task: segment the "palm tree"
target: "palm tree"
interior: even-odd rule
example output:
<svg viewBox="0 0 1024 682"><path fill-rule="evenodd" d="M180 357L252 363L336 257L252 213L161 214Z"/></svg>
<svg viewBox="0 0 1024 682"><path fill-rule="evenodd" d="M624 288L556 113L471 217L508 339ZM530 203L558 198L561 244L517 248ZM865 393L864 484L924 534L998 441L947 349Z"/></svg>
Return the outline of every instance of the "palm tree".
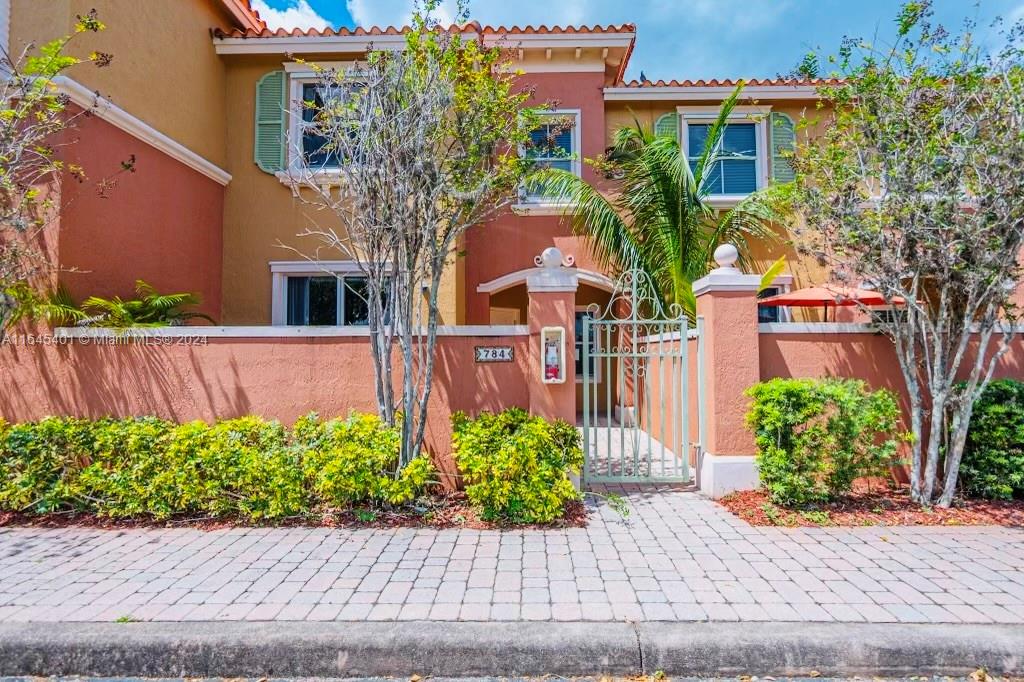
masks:
<svg viewBox="0 0 1024 682"><path fill-rule="evenodd" d="M742 83L723 103L714 124L708 130L705 147L693 167L674 138L656 135L639 123L616 131L609 159L621 174L621 184L610 197L570 172L558 169L547 169L536 172L530 184L543 188L544 194L566 201L572 208L573 225L577 233L589 236L593 253L600 266L624 271L637 268L645 272L658 289L665 309L681 309L692 317L696 308L691 283L708 273L715 247L724 243L734 243L741 253L741 263L749 262L748 242L778 239L770 224L778 216L766 191L752 194L728 210L718 212L708 204L714 170L723 155L721 140L742 88Z"/></svg>

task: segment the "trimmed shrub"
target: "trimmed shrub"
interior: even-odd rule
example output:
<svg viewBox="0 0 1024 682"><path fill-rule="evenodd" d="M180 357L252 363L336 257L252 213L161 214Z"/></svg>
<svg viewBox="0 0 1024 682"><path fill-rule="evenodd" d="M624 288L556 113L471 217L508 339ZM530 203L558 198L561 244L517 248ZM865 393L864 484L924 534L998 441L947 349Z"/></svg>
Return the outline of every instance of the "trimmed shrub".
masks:
<svg viewBox="0 0 1024 682"><path fill-rule="evenodd" d="M960 469L960 486L967 496L1009 500L1015 497L1024 497L1024 383L1007 379L990 382L974 406Z"/></svg>
<svg viewBox="0 0 1024 682"><path fill-rule="evenodd" d="M365 502L397 504L415 498L434 474L428 458L419 458L394 478L397 461L397 432L374 417L358 415L324 424L314 414L300 419L291 433L277 422L249 417L221 421L211 425L198 421L178 425L154 417L90 420L50 417L37 422L10 426L0 423L0 510L41 513L72 509L117 518L148 516L159 520L178 515L238 516L249 520L276 519L304 514L324 504L332 506Z"/></svg>
<svg viewBox="0 0 1024 682"><path fill-rule="evenodd" d="M428 456L422 455L409 463L396 475L399 462L401 437L398 427L388 427L377 415L353 414L346 420L336 419L323 423L314 414L300 419L295 425L295 436L305 453L304 470L313 492L320 499L338 506L367 501L400 504L413 500L434 477L434 469Z"/></svg>
<svg viewBox="0 0 1024 682"><path fill-rule="evenodd" d="M885 475L895 462L898 441L906 437L896 432L900 413L895 396L888 390L869 391L863 381L849 379L776 379L754 385L746 392L753 400L746 422L755 435L760 482L774 503L786 505L800 505L831 500L850 491L854 480L861 477Z"/></svg>
<svg viewBox="0 0 1024 682"><path fill-rule="evenodd" d="M566 502L580 498L569 477L570 473L579 473L584 461L579 434L575 427L561 420L549 422L539 417L532 417L521 409L512 408L498 414L484 413L472 420L460 412L453 416L453 456L465 483L466 493L471 503L481 509L483 518L490 520L500 519L517 523L542 523L549 522L563 515Z"/></svg>

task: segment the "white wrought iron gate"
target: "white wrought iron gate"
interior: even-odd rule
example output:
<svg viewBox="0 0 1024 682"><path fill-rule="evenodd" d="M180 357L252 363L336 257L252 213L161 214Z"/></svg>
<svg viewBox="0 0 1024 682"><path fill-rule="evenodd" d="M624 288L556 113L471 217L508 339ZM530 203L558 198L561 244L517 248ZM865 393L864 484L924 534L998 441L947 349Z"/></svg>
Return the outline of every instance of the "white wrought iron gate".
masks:
<svg viewBox="0 0 1024 682"><path fill-rule="evenodd" d="M685 482L690 480L690 452L698 451L704 430L703 407L703 319L692 326L681 308L674 306L666 313L647 274L634 269L620 276L607 306L591 305L582 321L581 348L583 384L582 389L582 437L585 456L584 484L618 482ZM691 376L691 353L696 353L697 376ZM697 399L690 405L693 390Z"/></svg>

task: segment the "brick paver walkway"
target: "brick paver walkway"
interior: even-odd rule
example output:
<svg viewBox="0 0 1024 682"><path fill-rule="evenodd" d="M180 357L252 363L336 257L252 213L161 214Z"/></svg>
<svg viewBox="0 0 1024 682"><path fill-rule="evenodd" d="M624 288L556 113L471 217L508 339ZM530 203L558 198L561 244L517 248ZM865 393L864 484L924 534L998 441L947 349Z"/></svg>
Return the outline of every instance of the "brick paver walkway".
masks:
<svg viewBox="0 0 1024 682"><path fill-rule="evenodd" d="M543 531L271 529L235 529L207 532L189 529L124 530L0 528L0 619L7 621L212 620L642 620L729 620L1024 623L1024 530L995 528L764 529L751 527L714 503L690 492L654 491L628 496L632 514L625 520L598 503L587 528Z"/></svg>

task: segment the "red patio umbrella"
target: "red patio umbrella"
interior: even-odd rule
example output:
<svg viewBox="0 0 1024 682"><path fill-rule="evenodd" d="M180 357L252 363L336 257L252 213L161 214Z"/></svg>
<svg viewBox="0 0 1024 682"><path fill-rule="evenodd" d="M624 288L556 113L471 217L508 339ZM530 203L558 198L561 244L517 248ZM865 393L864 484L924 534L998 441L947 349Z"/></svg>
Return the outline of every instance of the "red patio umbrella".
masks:
<svg viewBox="0 0 1024 682"><path fill-rule="evenodd" d="M759 305L772 306L812 307L823 306L826 318L828 306L885 305L889 303L879 292L865 289L829 285L806 288L758 300ZM891 303L902 304L904 300L896 296Z"/></svg>

